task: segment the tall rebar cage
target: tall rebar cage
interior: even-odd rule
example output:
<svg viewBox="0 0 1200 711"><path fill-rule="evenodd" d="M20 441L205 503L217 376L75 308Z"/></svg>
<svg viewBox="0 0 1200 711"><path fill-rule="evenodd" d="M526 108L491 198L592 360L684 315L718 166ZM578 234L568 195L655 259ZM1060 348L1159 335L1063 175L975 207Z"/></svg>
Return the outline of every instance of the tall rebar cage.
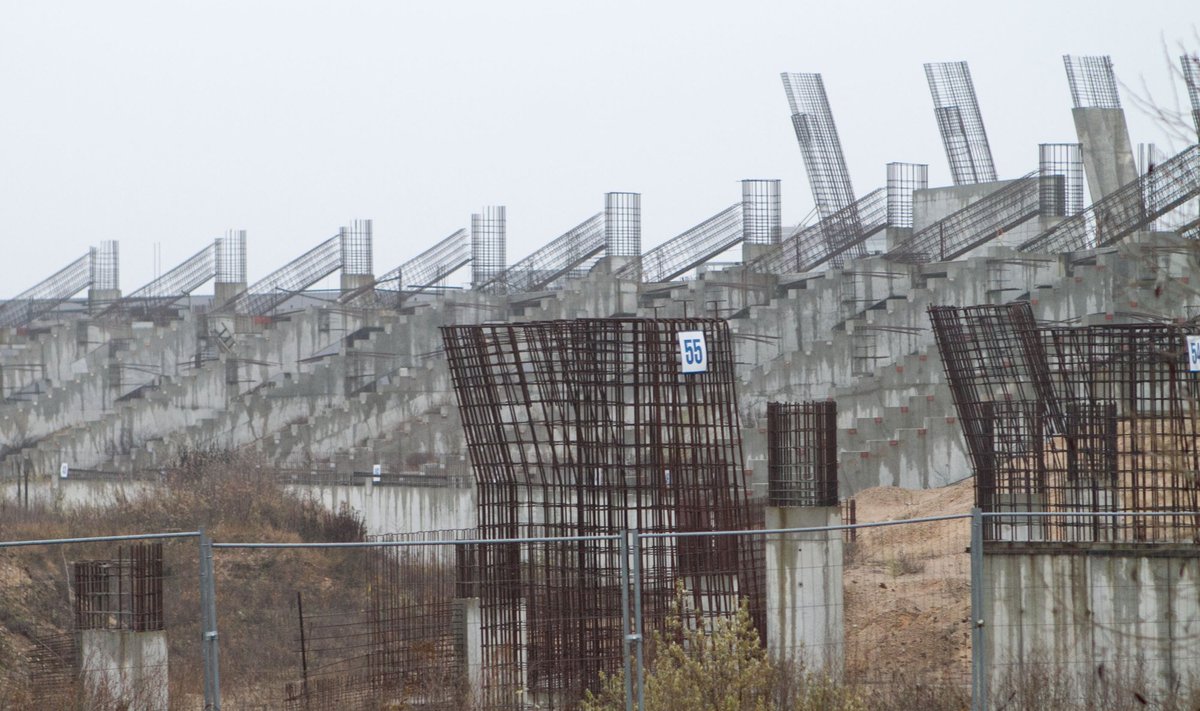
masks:
<svg viewBox="0 0 1200 711"><path fill-rule="evenodd" d="M373 274L372 219L358 219L352 221L348 227L344 227L340 230L342 274L362 276Z"/></svg>
<svg viewBox="0 0 1200 711"><path fill-rule="evenodd" d="M984 533L989 541L1052 542L1101 541L1131 543L1200 541L1200 491L1195 476L1200 467L1200 388L1197 374L1188 370L1187 337L1200 334L1196 325L1134 324L1063 327L1037 324L1027 301L999 306L931 307L930 316L976 476L976 502L985 511L1007 514L990 521ZM1071 516L1075 512L1160 512L1168 515L1144 518ZM1020 515L1031 512L1054 515L1037 517Z"/></svg>
<svg viewBox="0 0 1200 711"><path fill-rule="evenodd" d="M928 164L892 162L887 164L887 222L890 227L913 228L913 194L916 189L928 189Z"/></svg>
<svg viewBox="0 0 1200 711"><path fill-rule="evenodd" d="M827 218L854 203L854 193L821 75L814 73L781 73L791 112L793 125L802 153L817 209L822 218Z"/></svg>
<svg viewBox="0 0 1200 711"><path fill-rule="evenodd" d="M749 179L741 181L742 189L742 241L747 244L772 245L779 244L782 238L780 179Z"/></svg>
<svg viewBox="0 0 1200 711"><path fill-rule="evenodd" d="M751 522L739 431L731 334L722 319L597 319L443 327L442 331L478 493L481 538L526 538L537 535L610 535L634 526L644 532L707 531L748 527ZM621 608L619 546L615 540L480 547L476 566L483 609L484 663L489 705L501 707L516 703L513 686L526 679L533 693L549 695L550 703L568 705L604 673L619 669ZM643 609L650 630L661 626L679 583L703 617L732 613L745 597L760 628L764 623L758 548L740 537L647 539L641 550ZM683 373L679 334L707 343L707 371ZM521 639L521 620L530 626L527 643Z"/></svg>
<svg viewBox="0 0 1200 711"><path fill-rule="evenodd" d="M997 175L968 66L965 61L954 62L926 63L924 67L934 104L936 118L943 141L955 186L996 181Z"/></svg>
<svg viewBox="0 0 1200 711"><path fill-rule="evenodd" d="M1189 55L1185 54L1180 57L1182 74L1184 79L1190 102L1194 124L1196 128L1198 140L1200 140L1200 55L1193 54Z"/></svg>
<svg viewBox="0 0 1200 711"><path fill-rule="evenodd" d="M1044 143L1039 146L1040 210L1043 217L1065 217L1077 214L1083 210L1084 202L1084 184L1081 143Z"/></svg>
<svg viewBox="0 0 1200 711"><path fill-rule="evenodd" d="M605 194L605 252L609 256L635 257L641 255L641 194L630 192L610 192Z"/></svg>
<svg viewBox="0 0 1200 711"><path fill-rule="evenodd" d="M91 271L91 288L95 290L114 290L119 289L119 243L115 240L103 240L92 250Z"/></svg>
<svg viewBox="0 0 1200 711"><path fill-rule="evenodd" d="M774 506L819 507L838 505L837 428L837 408L834 400L794 403L768 402L767 415L768 457L768 503Z"/></svg>
<svg viewBox="0 0 1200 711"><path fill-rule="evenodd" d="M1120 109L1121 105L1111 58L1107 56L1082 56L1064 55L1063 59L1067 75L1074 108L1089 108Z"/></svg>
<svg viewBox="0 0 1200 711"><path fill-rule="evenodd" d="M471 214L471 249L472 287L482 286L494 280L506 268L506 208L502 206L487 206L479 213Z"/></svg>
<svg viewBox="0 0 1200 711"><path fill-rule="evenodd" d="M216 283L233 284L245 284L247 279L246 262L246 230L228 230L224 236L216 239L216 274L215 279Z"/></svg>

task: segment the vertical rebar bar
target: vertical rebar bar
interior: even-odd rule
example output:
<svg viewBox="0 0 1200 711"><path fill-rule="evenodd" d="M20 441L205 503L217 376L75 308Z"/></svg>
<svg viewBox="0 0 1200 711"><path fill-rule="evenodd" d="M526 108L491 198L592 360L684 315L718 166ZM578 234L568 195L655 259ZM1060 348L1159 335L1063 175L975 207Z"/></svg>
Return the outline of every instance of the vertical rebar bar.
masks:
<svg viewBox="0 0 1200 711"><path fill-rule="evenodd" d="M977 505L971 511L970 569L972 662L971 671L972 684L971 711L986 711L988 687L986 675L987 671L984 646L985 642L983 591L983 535L982 510Z"/></svg>

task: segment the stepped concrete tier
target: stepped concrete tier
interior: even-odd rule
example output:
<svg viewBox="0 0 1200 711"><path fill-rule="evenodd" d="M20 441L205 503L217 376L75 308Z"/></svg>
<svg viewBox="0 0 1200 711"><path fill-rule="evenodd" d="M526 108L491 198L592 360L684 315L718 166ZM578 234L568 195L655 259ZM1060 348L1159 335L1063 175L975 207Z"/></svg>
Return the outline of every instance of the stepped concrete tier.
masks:
<svg viewBox="0 0 1200 711"><path fill-rule="evenodd" d="M765 481L765 403L830 398L838 401L843 494L882 484L933 488L971 474L925 311L933 304L973 305L1029 299L1040 319L1068 322L1190 318L1200 312L1198 244L1169 234L1140 234L1115 248L1045 256L992 245L957 261L910 265L874 255L830 271L785 275L757 274L738 267L703 269L695 279L658 284L623 279L602 266L556 290L500 295L454 290L411 298L400 311L373 306L333 305L312 300L284 316L220 330L221 323L183 309L181 319L158 325L68 322L30 334L5 333L0 360L7 373L21 363L38 363L36 385L15 376L5 382L28 393L0 404L2 476L49 481L65 461L73 469L151 476L192 449L251 447L276 466L368 473L376 463L390 474L467 475L463 440L438 328L452 324L614 316L668 317L718 315L729 319L736 346L746 460L757 493ZM953 209L956 195L930 195L921 210Z"/></svg>

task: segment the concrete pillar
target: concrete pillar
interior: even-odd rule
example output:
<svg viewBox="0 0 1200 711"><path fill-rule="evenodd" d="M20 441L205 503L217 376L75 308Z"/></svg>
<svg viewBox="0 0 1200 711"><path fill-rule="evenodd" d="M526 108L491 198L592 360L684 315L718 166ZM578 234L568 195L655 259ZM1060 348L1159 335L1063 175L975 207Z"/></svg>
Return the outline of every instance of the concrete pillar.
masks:
<svg viewBox="0 0 1200 711"><path fill-rule="evenodd" d="M132 711L165 711L169 708L168 685L168 645L165 631L137 632L126 630L87 629L81 631L81 671L87 693L96 707L104 708L117 707Z"/></svg>
<svg viewBox="0 0 1200 711"><path fill-rule="evenodd" d="M1072 111L1077 133L1082 149L1084 168L1092 203L1096 202L1138 178L1133 151L1123 110L1118 108L1074 108Z"/></svg>
<svg viewBox="0 0 1200 711"><path fill-rule="evenodd" d="M482 619L480 597L455 598L453 610L455 629L454 633L457 657L461 666L461 674L464 684L464 696L460 701L463 708L473 707L483 702Z"/></svg>
<svg viewBox="0 0 1200 711"><path fill-rule="evenodd" d="M835 677L841 673L844 645L843 568L843 534L839 531L772 535L766 542L767 650L775 659L801 662L813 670L821 670ZM841 524L840 507L789 507L767 506L765 524L767 529L821 527Z"/></svg>

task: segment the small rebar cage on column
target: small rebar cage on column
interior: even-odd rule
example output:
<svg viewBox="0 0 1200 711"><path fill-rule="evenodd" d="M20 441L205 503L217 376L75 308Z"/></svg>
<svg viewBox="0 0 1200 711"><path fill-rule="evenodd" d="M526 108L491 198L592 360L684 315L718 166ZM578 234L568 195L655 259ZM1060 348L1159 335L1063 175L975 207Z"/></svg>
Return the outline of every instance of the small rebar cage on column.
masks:
<svg viewBox="0 0 1200 711"><path fill-rule="evenodd" d="M1073 102L1074 108L1093 108L1120 109L1121 105L1111 59L1109 56L1080 56L1064 55L1064 61Z"/></svg>
<svg viewBox="0 0 1200 711"><path fill-rule="evenodd" d="M246 230L228 230L224 237L216 238L216 283L235 284L244 284L246 280Z"/></svg>
<svg viewBox="0 0 1200 711"><path fill-rule="evenodd" d="M115 290L119 288L119 243L115 240L104 240L92 251L91 276L91 288L95 290Z"/></svg>
<svg viewBox="0 0 1200 711"><path fill-rule="evenodd" d="M742 220L743 242L747 244L768 245L778 244L782 238L780 179L750 179L741 181L742 187Z"/></svg>
<svg viewBox="0 0 1200 711"><path fill-rule="evenodd" d="M605 194L605 247L607 256L635 257L641 255L641 220L640 193L624 192L610 192Z"/></svg>
<svg viewBox="0 0 1200 711"><path fill-rule="evenodd" d="M502 206L487 206L479 213L471 214L472 287L478 287L493 281L506 268L506 208Z"/></svg>
<svg viewBox="0 0 1200 711"><path fill-rule="evenodd" d="M343 227L341 233L342 273L349 275L373 275L372 238L372 219L353 220L349 227Z"/></svg>
<svg viewBox="0 0 1200 711"><path fill-rule="evenodd" d="M773 506L834 506L838 504L837 427L836 401L829 400L794 403L768 402L768 503Z"/></svg>
<svg viewBox="0 0 1200 711"><path fill-rule="evenodd" d="M928 164L892 162L887 164L887 222L890 227L913 228L913 194L916 189L928 189Z"/></svg>
<svg viewBox="0 0 1200 711"><path fill-rule="evenodd" d="M1055 216L1064 217L1076 214L1083 210L1084 193L1081 143L1047 143L1039 145L1040 209L1042 216Z"/></svg>

